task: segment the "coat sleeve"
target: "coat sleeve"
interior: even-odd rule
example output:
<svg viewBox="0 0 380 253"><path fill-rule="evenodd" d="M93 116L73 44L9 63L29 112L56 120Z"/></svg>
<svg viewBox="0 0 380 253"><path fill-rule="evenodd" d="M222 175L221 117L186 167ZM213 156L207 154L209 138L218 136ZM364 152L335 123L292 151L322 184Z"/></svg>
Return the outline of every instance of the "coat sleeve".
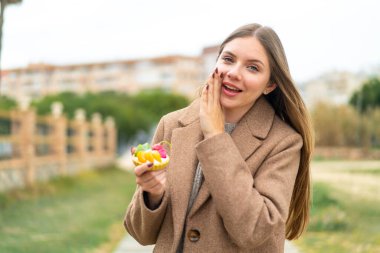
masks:
<svg viewBox="0 0 380 253"><path fill-rule="evenodd" d="M199 143L196 148L205 178L205 183L210 192L218 212L222 218L226 230L232 240L241 248L253 248L261 244L276 231L285 224L288 215L288 211L295 180L298 170L300 158L300 150L302 146L302 138L296 133L289 135L281 140L270 153L258 169L254 177L231 137L226 133L222 133Z"/></svg>
<svg viewBox="0 0 380 253"><path fill-rule="evenodd" d="M168 191L165 192L161 204L157 208L153 210L149 209L146 205L145 198L145 194L138 185L132 199L127 209L124 221L124 225L129 234L135 238L140 244L144 245L155 244L159 233L162 222L164 218L168 203ZM158 125L152 141L152 143L157 143L163 140L164 136L164 121L165 120L161 119Z"/></svg>

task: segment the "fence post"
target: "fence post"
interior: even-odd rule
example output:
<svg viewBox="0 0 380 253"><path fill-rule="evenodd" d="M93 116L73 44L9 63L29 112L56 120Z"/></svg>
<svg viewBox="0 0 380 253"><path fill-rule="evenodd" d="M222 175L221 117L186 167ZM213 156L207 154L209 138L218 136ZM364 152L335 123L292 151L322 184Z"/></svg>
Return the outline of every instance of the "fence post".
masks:
<svg viewBox="0 0 380 253"><path fill-rule="evenodd" d="M57 160L59 165L59 172L61 176L67 174L67 154L66 150L67 142L66 132L67 126L67 122L66 118L62 115L63 109L63 105L59 102L54 102L51 107L53 132L51 138L52 136L52 144L53 148L54 156Z"/></svg>
<svg viewBox="0 0 380 253"><path fill-rule="evenodd" d="M87 162L88 144L88 126L86 120L85 122L86 117L85 112L83 109L77 109L75 112L75 131L76 133L74 139L75 137L76 149L77 155L79 156L83 168L88 166Z"/></svg>
<svg viewBox="0 0 380 253"><path fill-rule="evenodd" d="M105 142L106 142L107 150L107 154L113 157L116 155L117 134L113 117L109 116L106 119L105 123L105 127L107 135Z"/></svg>
<svg viewBox="0 0 380 253"><path fill-rule="evenodd" d="M25 184L29 186L33 185L35 181L35 144L34 139L36 124L36 114L33 108L29 108L28 100L22 100L20 104L20 108L16 113L20 123L19 127L20 148L20 152L21 158L24 162L26 171L25 172Z"/></svg>
<svg viewBox="0 0 380 253"><path fill-rule="evenodd" d="M103 132L101 115L98 113L94 113L92 116L92 120L91 120L93 136L92 137L93 151L97 158L103 155L104 155L102 144L103 142Z"/></svg>

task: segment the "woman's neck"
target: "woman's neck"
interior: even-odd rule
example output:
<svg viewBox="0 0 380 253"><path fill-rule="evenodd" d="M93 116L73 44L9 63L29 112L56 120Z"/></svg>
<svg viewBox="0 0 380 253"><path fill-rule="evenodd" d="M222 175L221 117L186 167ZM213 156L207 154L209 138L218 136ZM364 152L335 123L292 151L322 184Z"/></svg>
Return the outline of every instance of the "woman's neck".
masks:
<svg viewBox="0 0 380 253"><path fill-rule="evenodd" d="M239 122L244 115L250 110L253 105L254 105L255 101L253 103L242 107L232 108L223 108L223 110L226 124L227 123L235 123Z"/></svg>
<svg viewBox="0 0 380 253"><path fill-rule="evenodd" d="M240 121L240 120L250 108L249 106L248 108L244 108L228 109L224 109L224 115L226 124L227 123L235 123L235 124Z"/></svg>

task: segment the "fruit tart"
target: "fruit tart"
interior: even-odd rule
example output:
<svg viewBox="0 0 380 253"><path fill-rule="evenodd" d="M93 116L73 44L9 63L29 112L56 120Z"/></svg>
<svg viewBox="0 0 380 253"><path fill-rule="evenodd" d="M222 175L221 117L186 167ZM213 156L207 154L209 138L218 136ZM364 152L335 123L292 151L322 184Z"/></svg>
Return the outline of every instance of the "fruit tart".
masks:
<svg viewBox="0 0 380 253"><path fill-rule="evenodd" d="M168 164L170 159L164 147L164 144L167 144L170 149L171 145L168 141L163 141L161 142L152 146L149 143L141 144L131 148L132 160L133 162L136 166L149 162L153 163L153 165L149 170L153 171L154 170L160 170L165 168Z"/></svg>

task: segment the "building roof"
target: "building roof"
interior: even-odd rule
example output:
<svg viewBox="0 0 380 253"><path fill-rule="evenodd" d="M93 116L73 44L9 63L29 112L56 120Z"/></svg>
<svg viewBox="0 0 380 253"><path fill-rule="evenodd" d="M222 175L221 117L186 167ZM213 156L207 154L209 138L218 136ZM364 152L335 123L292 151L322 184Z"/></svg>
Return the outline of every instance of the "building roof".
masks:
<svg viewBox="0 0 380 253"><path fill-rule="evenodd" d="M109 61L90 63L71 64L65 65L57 65L42 63L38 63L30 64L26 67L21 68L5 69L1 71L1 75L4 76L11 72L35 71L49 71L63 69L72 69L84 67L88 68L105 66L112 64L126 64L126 65L138 63L139 62L148 61L159 64L171 63L175 62L179 60L199 60L200 58L195 56L173 55L167 55L169 56L164 56L145 58L138 59L122 60Z"/></svg>
<svg viewBox="0 0 380 253"><path fill-rule="evenodd" d="M202 55L209 54L217 54L219 51L220 46L218 45L212 45L214 46L210 46L203 48L202 53Z"/></svg>

